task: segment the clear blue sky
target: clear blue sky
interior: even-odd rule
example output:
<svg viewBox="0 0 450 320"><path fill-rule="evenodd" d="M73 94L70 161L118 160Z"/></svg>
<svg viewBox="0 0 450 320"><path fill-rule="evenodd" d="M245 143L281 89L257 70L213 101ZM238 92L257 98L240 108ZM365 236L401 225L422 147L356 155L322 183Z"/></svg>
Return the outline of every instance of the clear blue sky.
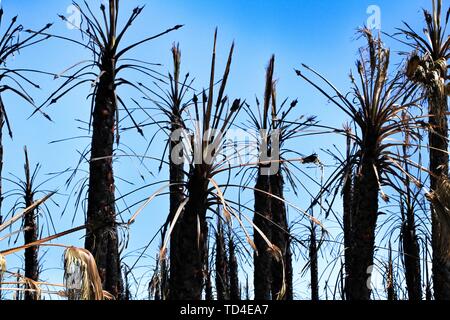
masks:
<svg viewBox="0 0 450 320"><path fill-rule="evenodd" d="M236 47L228 89L229 96L246 98L253 103L255 94L261 97L264 86L265 67L271 54L276 54L276 73L279 97L299 98L298 114L317 115L322 124L340 126L348 120L294 74L293 69L305 63L324 73L330 80L345 91L348 87L348 75L356 58L357 49L364 43L355 38L355 29L368 20L367 8L374 4L380 7L382 30L391 34L400 24L399 19L407 21L418 31L422 28L421 8L430 6L431 1L425 0L392 1L386 0L369 1L365 0L326 1L288 0L190 0L156 0L152 1L124 0L120 9L123 20L135 5L146 4L144 12L134 25L128 41L138 40L177 24L185 24L182 29L148 44L133 52L133 58L162 63L161 72L171 68L170 46L174 42L180 42L183 72L189 71L196 79L197 89L207 84L213 33L215 26L219 28L218 46L219 64L223 66L229 46L234 39ZM41 180L45 179L45 173L58 171L75 166L79 156L77 150L82 151L89 142L88 138L50 145L50 141L87 134L78 128L79 124L75 119L88 120L89 104L85 99L90 87L85 85L45 111L54 119L53 124L39 116L26 120L32 109L22 101L7 95L3 96L14 133L14 140L4 137L4 176L11 178L10 172L23 177L23 146L27 144L32 163L41 162ZM27 28L37 29L49 22L54 22L53 33L79 38L77 31L69 30L56 14L65 14L71 2L67 0L0 0L5 12L5 22L18 13L20 22ZM31 49L27 49L8 64L12 67L23 68L31 67L57 73L77 62L90 57L87 51L58 40L50 40ZM143 247L159 226L167 212L167 197L154 201L132 227L128 252ZM52 249L44 258L46 268L59 268L44 272L44 277L60 283L62 262L61 251ZM339 143L339 139L323 137L295 143L299 152L309 154L331 146L333 142ZM137 169L140 162L122 159L116 163L116 174L137 184L141 183ZM44 76L35 76L43 89L30 92L38 103L44 100L59 82ZM52 205L50 209L59 232L70 226L73 213L73 200L65 216L60 218L62 209ZM139 153L145 151L146 140L131 131L123 135L121 140ZM63 193L70 193L63 188L65 177L46 183L46 189L58 189ZM306 298L308 277L301 279L297 276L299 287L298 298ZM309 204L308 196L297 198L288 192L286 198L304 208ZM148 267L154 264L152 259L157 253L156 247L151 247L147 258L139 264ZM76 235L57 241L82 246L82 242ZM147 184L159 178L166 179L164 170L156 179L143 171ZM118 189L124 193L134 187L118 180ZM148 196L156 188L148 188L129 202ZM403 48L389 39L385 39L395 52ZM20 267L20 260L9 259L10 268ZM74 226L83 222L83 213L78 211ZM60 195L54 198L63 207L67 197ZM11 206L11 199L4 202L3 213ZM156 172L156 164L148 161L147 166ZM155 147L151 155L160 155L161 149ZM154 134L150 129L146 134L147 140ZM13 187L5 182L5 191ZM98 5L100 0L87 0ZM312 172L318 179L320 172ZM0 248L4 248L7 243L1 243Z"/></svg>

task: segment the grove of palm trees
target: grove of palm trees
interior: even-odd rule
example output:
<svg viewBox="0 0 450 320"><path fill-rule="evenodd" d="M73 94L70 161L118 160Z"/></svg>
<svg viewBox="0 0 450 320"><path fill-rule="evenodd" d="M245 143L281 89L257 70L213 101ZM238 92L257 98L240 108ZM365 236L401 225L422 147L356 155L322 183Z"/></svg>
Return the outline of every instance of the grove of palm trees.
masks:
<svg viewBox="0 0 450 320"><path fill-rule="evenodd" d="M450 94L450 60L449 3L442 0L380 2L381 14L367 19L366 11L355 11L361 4L343 2L333 21L326 21L328 0L311 3L304 1L221 2L120 0L40 1L2 1L0 22L0 300L148 300L167 301L370 300L450 300L450 207L448 98ZM240 7L262 16L273 16L273 20L241 19ZM408 6L407 21L387 13L396 6ZM347 28L344 12L362 22ZM195 10L214 10L215 16L196 17ZM302 17L295 21L283 20L292 10ZM313 17L299 13L304 9L318 14ZM251 59L240 57L240 51L250 52ZM227 5L235 18L220 10ZM369 24L380 18L383 26ZM171 12L160 11L165 6L173 8ZM267 31L264 23L278 30ZM249 71L258 62L257 70Z"/></svg>

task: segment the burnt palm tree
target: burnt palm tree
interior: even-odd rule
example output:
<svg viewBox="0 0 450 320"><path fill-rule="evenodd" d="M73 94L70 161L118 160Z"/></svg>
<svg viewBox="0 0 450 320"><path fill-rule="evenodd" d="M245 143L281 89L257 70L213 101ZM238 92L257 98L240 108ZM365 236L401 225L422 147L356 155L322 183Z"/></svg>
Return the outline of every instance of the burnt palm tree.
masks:
<svg viewBox="0 0 450 320"><path fill-rule="evenodd" d="M255 298L260 300L277 299L291 300L293 296L292 280L293 276L292 266L291 239L286 205L284 195L285 177L297 195L296 183L289 165L295 166L294 162L306 163L308 158L285 147L286 141L301 136L302 129L315 123L315 117L304 118L303 116L293 120L289 118L299 101L293 100L289 105L287 99L277 106L276 84L273 79L275 56L272 56L267 67L263 106L256 100L257 112L248 107L244 109L249 117L252 125L260 135L257 140L259 154L254 191L254 215L253 222L255 226L254 239L257 250L254 255L254 276ZM269 248L265 238L269 239L278 253ZM296 159L286 159L289 153L295 154ZM262 232L263 236L257 230Z"/></svg>
<svg viewBox="0 0 450 320"><path fill-rule="evenodd" d="M214 95L217 29L214 40L210 79L208 90L202 92L201 102L194 94L192 111L194 123L193 134L186 134L186 139L190 139L190 148L183 153L189 156L190 162L186 185L187 194L186 198L178 208L175 216L171 222L170 244L171 248L170 267L170 300L197 300L201 299L204 287L205 271L205 265L208 261L207 242L208 233L207 216L208 211L215 213L214 205L221 204L224 214L229 216L234 211L225 201L221 187L214 179L215 175L228 170L223 168L228 162L222 160L222 149L225 143L224 138L242 106L241 100L237 99L230 104L225 94L225 90L231 66L234 44L231 47L223 76L220 81L220 86L216 99Z"/></svg>
<svg viewBox="0 0 450 320"><path fill-rule="evenodd" d="M374 264L375 230L377 225L379 193L386 202L388 198L381 186L388 185L398 190L391 178L402 179L402 159L391 149L402 144L389 140L406 129L412 137L416 136L412 129L417 128L412 117L407 124L400 119L403 111L417 104L418 99L414 99L415 86L408 83L399 71L391 77L389 73L389 49L385 48L380 38L374 38L369 30L363 29L360 33L368 40L367 50L360 49L361 58L357 63L359 82L351 75L353 100L343 94L325 78L307 66L303 66L322 80L333 93L329 93L297 69L297 75L305 80L319 91L341 110L350 117L358 131L354 133L348 130L334 130L347 137L351 137L357 151L347 156L347 160L342 163L325 184L324 190L332 190L331 185L337 181L340 185L344 184L346 189L351 188L351 197L345 192L345 213L344 220L346 240L344 240L345 248L345 258L346 280L345 289L347 300L369 300L371 291L366 283ZM351 177L349 168L354 168L353 183L349 184Z"/></svg>
<svg viewBox="0 0 450 320"><path fill-rule="evenodd" d="M398 30L405 37L406 41L400 40L414 50L408 61L406 73L411 80L422 87L428 102L429 124L429 153L430 185L431 191L436 190L439 179L448 177L448 164L449 160L448 149L448 102L446 90L446 82L448 78L448 71L447 62L450 57L450 36L446 34L449 17L448 10L444 21L442 6L442 0L432 0L433 8L432 12L425 10L423 11L426 24L423 37L404 22L404 28ZM445 242L447 229L444 222L446 218L441 216L432 208L431 214L432 220L433 275L434 290L435 298L439 300L450 300L450 258L446 252L450 246L450 242Z"/></svg>
<svg viewBox="0 0 450 320"><path fill-rule="evenodd" d="M176 147L182 143L182 136L177 136L176 132L185 128L183 120L183 113L188 104L182 104L183 99L192 82L187 83L189 75L188 73L185 77L183 83L180 83L180 75L181 53L178 45L174 45L172 51L174 66L173 76L169 75L170 78L171 88L169 96L171 98L169 108L166 113L168 115L170 123L169 147L170 195L170 210L168 219L166 225L167 226L168 222L172 221L179 207L185 199L184 190L183 186L185 181L185 174L183 161L177 161L174 159L183 159L183 150ZM171 254L178 254L175 252L171 252Z"/></svg>
<svg viewBox="0 0 450 320"><path fill-rule="evenodd" d="M39 276L38 247L31 247L26 249L25 250L25 277L34 281L38 281ZM38 240L38 228L35 210L30 210L24 217L24 243L27 244L34 242ZM24 195L25 207L31 206L34 202L34 197L33 182L36 171L31 175L29 162L27 149L25 147L25 167L24 165L25 173L25 193ZM32 300L36 298L36 296L34 292L25 291L25 300Z"/></svg>
<svg viewBox="0 0 450 320"><path fill-rule="evenodd" d="M161 171L163 164L167 163L169 167L170 197L169 215L168 215L162 231L162 238L164 239L171 221L173 221L178 209L185 199L185 178L187 174L184 169L184 163L185 157L183 147L183 131L186 127L183 116L192 101L184 102L185 98L193 83L193 79L189 79L189 73L186 74L182 82L180 81L181 65L181 51L178 44L174 44L171 50L173 61L173 73L168 74L170 90L163 90L156 82L155 84L162 92L158 92L142 84L140 84L143 89L156 99L145 97L156 105L156 110L163 114L165 120L157 120L152 115L148 115L150 119L144 126L150 125L158 127L157 132L152 139L147 148L146 155L158 133L163 132L168 136L167 141L159 168ZM174 228L171 241L177 238L176 232L179 230ZM171 249L177 246L170 246L170 256L178 254ZM168 161L163 161L166 151L168 155Z"/></svg>
<svg viewBox="0 0 450 320"><path fill-rule="evenodd" d="M62 97L75 88L89 82L93 87L93 91L89 96L91 100L91 118L89 122L90 128L92 122L92 135L89 166L89 182L87 212L87 230L85 242L85 247L94 255L102 280L103 288L112 294L115 298L120 298L122 293L122 283L120 267L119 246L116 218L115 187L113 167L114 142L119 143L119 106L123 107L138 132L143 135L142 130L127 107L125 102L116 90L120 87L127 86L143 92L139 85L121 76L127 69L155 77L154 72L146 62L125 57L127 53L141 45L181 27L178 25L154 36L149 37L122 48L123 40L133 23L142 12L143 7L135 8L123 27L119 29L118 19L120 0L110 0L108 9L102 3L100 7L101 17L96 17L86 1L84 8L74 3L82 16L83 26L73 26L79 30L84 42L59 36L53 36L81 46L89 50L93 54L93 59L75 64L78 69L69 76L65 75L71 68L56 77L62 77L65 81L44 103L39 109L48 104L54 104ZM66 17L60 16L62 20L68 22Z"/></svg>
<svg viewBox="0 0 450 320"><path fill-rule="evenodd" d="M401 234L403 256L403 260L405 271L405 277L409 300L422 300L421 266L420 265L420 248L419 239L417 234L416 215L416 211L420 206L420 196L421 190L415 187L410 178L410 167L408 160L411 156L411 151L409 145L409 138L407 133L405 133L405 142L402 148L402 155L405 159L403 166L405 171L404 178L404 193L400 197L400 209L402 221ZM409 117L405 112L403 117ZM420 170L416 177L420 180L419 176Z"/></svg>
<svg viewBox="0 0 450 320"><path fill-rule="evenodd" d="M254 210L255 212L253 220L254 225L261 230L268 239L272 239L272 230L271 226L272 216L272 210L270 194L271 190L270 175L266 172L271 164L269 163L262 163L258 165L258 170L255 187L254 196ZM258 232L254 232L254 240L257 250L254 254L254 292L256 300L270 300L272 297L271 291L272 287L272 253L268 250L266 241ZM261 129L268 130L268 117L273 87L274 57L273 55L267 68L265 90L263 106L263 117ZM268 137L263 136L260 153L268 151Z"/></svg>

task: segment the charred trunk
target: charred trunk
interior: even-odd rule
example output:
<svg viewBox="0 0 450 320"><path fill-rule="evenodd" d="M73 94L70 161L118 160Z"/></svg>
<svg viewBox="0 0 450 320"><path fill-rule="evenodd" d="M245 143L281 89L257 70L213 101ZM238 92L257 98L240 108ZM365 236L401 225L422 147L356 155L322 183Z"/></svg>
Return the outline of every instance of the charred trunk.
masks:
<svg viewBox="0 0 450 320"><path fill-rule="evenodd" d="M378 199L379 185L374 165L375 161L375 142L369 141L365 143L358 169L360 170L355 180L352 216L351 215L352 225L351 223L349 250L347 265L346 294L348 300L369 300L371 292L370 286L368 280L371 275L373 265L375 238L375 232L378 213ZM367 137L372 137L377 136L368 134Z"/></svg>
<svg viewBox="0 0 450 320"><path fill-rule="evenodd" d="M347 134L347 152L346 156L347 160L347 165L346 174L343 187L343 224L344 242L345 274L348 274L352 268L351 263L351 247L352 241L351 237L352 223L353 198L354 190L354 178L352 169L351 158L351 138L350 134ZM346 299L347 294L345 294ZM345 285L342 287L345 288Z"/></svg>
<svg viewBox="0 0 450 320"><path fill-rule="evenodd" d="M257 250L254 254L254 280L255 300L271 300L272 269L272 255L268 250L268 245L257 231L254 229L254 242ZM253 222L269 240L271 238L272 228L271 223L272 219L271 210L271 197L266 193L270 193L270 180L268 175L263 175L260 170L258 174L254 195L255 202L254 205L255 212Z"/></svg>
<svg viewBox="0 0 450 320"><path fill-rule="evenodd" d="M85 243L85 248L89 250L95 258L103 284L103 288L117 298L121 298L122 292L122 283L120 267L119 242L116 222L115 199L115 189L112 157L115 132L117 105L115 90L115 63L112 59L106 57L102 58L102 70L103 74L99 82L95 98L95 104L93 112L93 130L91 146L91 158L90 162L87 221L87 231Z"/></svg>
<svg viewBox="0 0 450 320"><path fill-rule="evenodd" d="M388 301L393 301L397 300L397 296L394 283L393 265L392 260L390 255L389 261L387 266L386 275L386 285L387 297Z"/></svg>
<svg viewBox="0 0 450 320"><path fill-rule="evenodd" d="M317 252L318 250L317 246L316 233L316 227L313 221L311 224L310 245L309 250L310 266L311 280L311 301L319 301L319 286L318 265L318 256Z"/></svg>
<svg viewBox="0 0 450 320"><path fill-rule="evenodd" d="M216 274L215 278L217 295L217 300L221 301L224 300L229 300L230 297L229 292L229 277L228 267L225 244L224 233L222 222L220 217L218 217L216 237L216 255L215 264Z"/></svg>
<svg viewBox="0 0 450 320"><path fill-rule="evenodd" d="M429 133L429 141L430 149L429 153L431 174L430 179L431 190L436 190L438 180L442 177L448 178L448 164L449 160L448 149L448 121L447 117L448 107L447 97L444 91L440 88L434 88L429 94L428 102L429 106L430 116L429 121L431 129ZM432 222L433 276L434 292L436 300L450 300L450 256L446 254L450 245L450 243L445 243L442 239L448 238L442 235L445 231L444 224L435 210L432 207Z"/></svg>
<svg viewBox="0 0 450 320"><path fill-rule="evenodd" d="M170 280L169 278L170 291L169 296L171 300L200 300L202 296L203 282L204 277L205 253L207 237L207 225L206 221L208 180L200 174L197 166L191 173L188 184L188 194L189 198L183 212L180 216L174 228L174 233L172 236L170 256Z"/></svg>
<svg viewBox="0 0 450 320"><path fill-rule="evenodd" d="M169 146L169 163L170 193L170 205L169 222L174 218L177 211L179 207L185 198L183 190L184 176L184 166L182 160L183 154L182 150L179 150L179 154L174 154L177 147L181 142L182 144L181 137L177 137L174 133L178 130L182 128L181 121L181 115L178 114L178 110L174 110L171 119L171 132Z"/></svg>
<svg viewBox="0 0 450 320"><path fill-rule="evenodd" d="M283 191L284 183L281 173L277 173L277 174L270 176L271 194L277 198L273 197L271 198L272 230L271 234L272 243L278 247L281 250L282 260L273 259L272 264L272 295L273 299L279 298L285 300L292 300L292 267L291 260L290 239L286 208L284 201L279 199L284 199ZM283 287L283 281L285 291L283 295L278 296Z"/></svg>
<svg viewBox="0 0 450 320"><path fill-rule="evenodd" d="M205 281L205 300L207 301L211 301L215 298L213 296L212 281L212 275L210 265L210 263L212 264L212 258L210 262L209 257L209 238L207 235L207 241L206 239L207 246L203 252L204 270L203 275L204 273Z"/></svg>
<svg viewBox="0 0 450 320"><path fill-rule="evenodd" d="M230 292L230 299L235 301L240 300L241 300L241 296L239 282L238 270L238 266L235 249L235 245L230 231L229 236L229 259L228 263L229 267Z"/></svg>
<svg viewBox="0 0 450 320"><path fill-rule="evenodd" d="M34 281L38 281L39 276L38 253L38 247L36 246L25 249L25 277ZM28 212L24 217L24 244L29 244L38 240L38 228L36 216L37 208ZM25 167L24 165L25 173L25 196L24 194L25 207L28 207L32 205L34 201L34 196L33 191L27 150L25 147ZM33 291L25 291L24 296L25 300L33 300L37 299L37 294Z"/></svg>
<svg viewBox="0 0 450 320"><path fill-rule="evenodd" d="M3 103L0 96L0 226L3 222L2 209L3 195L2 182L3 162L3 134L4 118ZM2 300L2 292L3 290L0 290L0 296L0 300ZM1 289L1 284L2 280L0 275L0 289Z"/></svg>
<svg viewBox="0 0 450 320"><path fill-rule="evenodd" d="M3 128L5 120L4 111L4 107L3 102L1 96L0 97L0 223L1 225L3 221L2 210L3 194L2 183L3 163ZM1 291L0 293L0 300L1 298Z"/></svg>
<svg viewBox="0 0 450 320"><path fill-rule="evenodd" d="M406 218L403 222L402 228L403 252L405 273L405 277L409 300L417 301L422 299L421 269L420 264L420 252L418 240L416 232L414 209L410 205L406 204L406 208L401 209L406 211Z"/></svg>

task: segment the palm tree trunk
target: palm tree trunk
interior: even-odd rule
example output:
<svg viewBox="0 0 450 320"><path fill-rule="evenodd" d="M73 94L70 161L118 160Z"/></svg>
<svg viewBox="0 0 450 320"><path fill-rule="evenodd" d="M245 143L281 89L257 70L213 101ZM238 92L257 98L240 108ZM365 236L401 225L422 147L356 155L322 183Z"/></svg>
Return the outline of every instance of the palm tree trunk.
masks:
<svg viewBox="0 0 450 320"><path fill-rule="evenodd" d="M230 231L229 236L229 263L228 261L229 269L230 292L230 299L235 301L240 300L241 300L241 296L239 283L238 266L235 250L235 245Z"/></svg>
<svg viewBox="0 0 450 320"><path fill-rule="evenodd" d="M0 224L1 224L3 220L2 211L3 193L2 184L3 161L3 128L5 119L4 118L4 109L3 102L0 95ZM1 298L1 292L0 294L0 300Z"/></svg>
<svg viewBox="0 0 450 320"><path fill-rule="evenodd" d="M346 283L346 292L348 300L369 300L371 291L367 282L370 276L370 272L373 267L373 263L375 239L375 231L378 212L378 198L379 186L376 174L373 167L374 160L367 152L376 149L369 146L363 152L366 156L362 158L360 165L361 170L355 181L354 198L354 209L352 213L352 227L350 233L351 242L349 245L349 259L346 263L348 267Z"/></svg>
<svg viewBox="0 0 450 320"><path fill-rule="evenodd" d="M417 301L422 299L421 273L420 262L420 251L416 231L414 210L407 204L402 204L401 211L405 211L405 219L402 224L402 231L403 253L405 272L405 277L409 300Z"/></svg>
<svg viewBox="0 0 450 320"><path fill-rule="evenodd" d="M38 246L34 246L29 248L25 249L25 277L34 281L38 281L39 276L38 263ZM34 242L38 239L38 228L36 219L35 210L30 210L24 217L24 244L28 244ZM27 150L25 147L25 182L26 182L24 199L25 203L25 207L29 207L34 203L32 185ZM35 300L37 297L35 292L26 290L24 296L25 300Z"/></svg>
<svg viewBox="0 0 450 320"><path fill-rule="evenodd" d="M205 300L207 301L211 301L214 299L212 289L212 274L210 266L210 263L212 263L212 258L210 262L209 257L209 238L207 235L206 245L207 245L204 251L203 252L204 269L205 285Z"/></svg>
<svg viewBox="0 0 450 320"><path fill-rule="evenodd" d="M311 224L310 247L309 250L310 265L311 279L311 301L319 301L319 288L318 265L318 260L316 234L316 227L313 221Z"/></svg>
<svg viewBox="0 0 450 320"><path fill-rule="evenodd" d="M103 74L98 85L93 114L93 132L92 136L88 199L87 224L87 233L84 247L94 255L102 280L103 288L117 298L121 298L122 292L122 281L120 267L120 261L118 244L119 242L116 222L115 199L115 189L112 157L113 153L114 136L116 120L117 103L115 93L115 62L111 59L103 58L102 63Z"/></svg>
<svg viewBox="0 0 450 320"><path fill-rule="evenodd" d="M169 282L170 288L169 296L171 300L200 300L202 296L204 273L204 263L207 235L207 225L206 220L208 180L203 175L199 174L196 167L191 173L187 188L189 197L183 212L180 216L175 225L171 243L170 276Z"/></svg>
<svg viewBox="0 0 450 320"><path fill-rule="evenodd" d="M177 140L173 140L173 133L180 128L179 118L172 114L173 118L171 120L171 136L169 144L169 162L170 196L170 210L165 229L170 224L175 217L177 211L185 199L183 191L184 175L184 167L182 163L178 164L174 161L172 153L178 144L181 143L181 139ZM172 260L178 255L180 255L178 246L177 245L181 236L179 233L183 228L178 227L181 222L179 220L172 232L170 240L170 263L171 267L170 274L172 275L173 271ZM180 217L184 216L182 212ZM173 295L169 293L169 297ZM168 292L171 292L170 288Z"/></svg>
<svg viewBox="0 0 450 320"><path fill-rule="evenodd" d="M405 194L404 199L401 200L400 207L402 219L402 226L401 230L403 250L403 257L405 273L405 278L409 300L416 301L422 300L421 266L420 265L420 249L416 231L416 227L414 207L412 202L415 196L411 189L411 183L409 174L408 151L407 149L409 136L406 136L404 146L403 144L404 167L405 173L404 177L405 181Z"/></svg>
<svg viewBox="0 0 450 320"><path fill-rule="evenodd" d="M386 270L386 285L387 297L388 301L393 301L397 300L397 296L395 288L394 279L395 279L394 274L393 264L392 257L392 251L391 246L389 243L388 262Z"/></svg>
<svg viewBox="0 0 450 320"><path fill-rule="evenodd" d="M439 177L448 177L448 164L449 160L448 149L448 122L446 112L448 112L448 105L446 93L439 88L434 88L429 94L428 100L430 115L429 121L431 128L429 135L429 140L430 150L429 154L430 158L430 170L432 174L430 180L431 190L436 190ZM444 223L440 221L440 217L432 207L432 226L433 272L434 294L437 300L450 300L450 257L447 253L450 244L443 240L448 238L442 236L445 231Z"/></svg>
<svg viewBox="0 0 450 320"><path fill-rule="evenodd" d="M285 202L276 198L271 198L272 220L272 243L278 247L281 251L283 261L272 260L272 296L276 297L281 290L283 285L283 281L285 281L285 288L286 292L282 298L284 300L292 300L292 269L290 243L289 228L287 218ZM277 173L277 174L270 176L271 190L271 194L281 199L284 199L283 190L284 182L281 173Z"/></svg>
<svg viewBox="0 0 450 320"><path fill-rule="evenodd" d="M170 193L170 215L169 222L175 217L176 212L181 204L185 198L183 191L184 175L184 168L183 163L180 164L173 161L172 156L173 151L179 143L182 143L181 138L173 141L171 137L169 148L169 165ZM182 128L179 118L176 115L172 121L171 129L171 133L173 133L177 130ZM182 151L180 151L180 157L182 157Z"/></svg>
<svg viewBox="0 0 450 320"><path fill-rule="evenodd" d="M269 253L267 244L258 232L254 229L254 242L257 250L254 254L254 280L255 300L271 300L272 266L272 255ZM272 228L271 225L272 218L271 211L271 197L265 193L270 193L270 181L269 176L261 174L259 170L254 195L255 201L254 206L255 212L253 220L254 225L258 227L265 235L269 239L271 239Z"/></svg>
<svg viewBox="0 0 450 320"><path fill-rule="evenodd" d="M347 162L347 170L343 188L343 221L344 243L345 273L349 274L352 268L351 263L351 247L352 241L351 237L352 223L353 198L354 190L354 179L352 169L350 156L351 148L351 137L349 133L347 133L347 152L346 156ZM345 299L348 295L346 285L343 286L345 293Z"/></svg>
<svg viewBox="0 0 450 320"><path fill-rule="evenodd" d="M223 228L222 222L220 217L218 217L217 225L216 240L216 257L215 261L216 277L215 277L217 296L217 300L221 301L225 300L229 300L229 280L228 263L226 254L225 243Z"/></svg>

